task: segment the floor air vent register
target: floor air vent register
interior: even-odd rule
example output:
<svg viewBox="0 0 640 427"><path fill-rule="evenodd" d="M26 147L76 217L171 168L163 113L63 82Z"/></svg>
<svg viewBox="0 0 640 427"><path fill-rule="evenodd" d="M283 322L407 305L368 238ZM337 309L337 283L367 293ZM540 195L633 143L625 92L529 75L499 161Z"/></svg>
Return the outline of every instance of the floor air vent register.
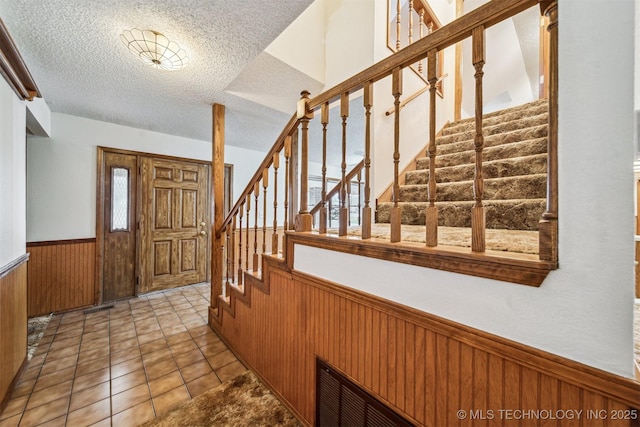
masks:
<svg viewBox="0 0 640 427"><path fill-rule="evenodd" d="M347 426L369 426L374 427L413 426L408 422L351 381L336 371L322 360L316 359L316 381L317 387L316 394L316 426L324 427Z"/></svg>

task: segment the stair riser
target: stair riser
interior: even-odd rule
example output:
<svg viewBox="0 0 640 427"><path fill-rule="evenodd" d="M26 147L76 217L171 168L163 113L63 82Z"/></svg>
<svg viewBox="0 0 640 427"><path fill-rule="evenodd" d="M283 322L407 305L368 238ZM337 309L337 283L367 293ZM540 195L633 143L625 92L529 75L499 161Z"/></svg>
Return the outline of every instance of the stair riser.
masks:
<svg viewBox="0 0 640 427"><path fill-rule="evenodd" d="M483 175L485 179L546 173L546 155L542 154L525 158L505 159L492 162L485 162L483 165ZM474 176L475 166L473 163L445 168L441 168L436 171L436 182L440 183L472 180ZM429 171L424 169L415 171L408 172L405 177L405 184L412 185L427 184L429 179Z"/></svg>
<svg viewBox="0 0 640 427"><path fill-rule="evenodd" d="M485 162L516 157L523 157L538 154L546 153L547 146L547 142L545 138L539 138L537 139L517 142L486 148L483 152L483 158ZM462 165L475 162L475 151L470 150L468 151L453 154L441 155L436 156L436 168ZM419 158L416 162L416 169L421 170L428 169L429 158Z"/></svg>
<svg viewBox="0 0 640 427"><path fill-rule="evenodd" d="M485 148L497 146L527 140L547 137L549 128L545 125L538 126L524 129L519 129L501 134L486 136L484 143ZM438 155L452 154L474 149L474 144L473 137L469 139L442 145L440 139L436 140L437 152Z"/></svg>
<svg viewBox="0 0 640 427"><path fill-rule="evenodd" d="M483 117L483 127L495 126L507 122L519 120L525 117L531 117L543 115L548 115L548 107L546 104L527 109L529 110L511 112L492 117ZM460 122L454 123L443 129L442 134L444 136L475 130L475 118L471 118Z"/></svg>
<svg viewBox="0 0 640 427"><path fill-rule="evenodd" d="M516 202L500 206L485 204L486 220L486 228L491 229L530 230L537 230L539 221L545 210L545 201L531 201L527 202ZM472 203L457 204L453 203L438 204L438 221L440 226L459 227L471 227L471 213ZM427 204L402 204L402 223L410 225L425 225L425 209ZM389 223L392 204L385 203L378 206L378 223Z"/></svg>
<svg viewBox="0 0 640 427"><path fill-rule="evenodd" d="M546 175L535 175L531 176L512 177L492 180L485 180L483 200L502 200L519 199L526 195L526 198L537 199L546 197ZM436 197L438 201L469 201L474 200L473 184L470 180L466 182L459 182L438 184L436 190ZM428 185L412 185L410 186L401 186L400 191L400 199L404 202L423 202L428 200Z"/></svg>

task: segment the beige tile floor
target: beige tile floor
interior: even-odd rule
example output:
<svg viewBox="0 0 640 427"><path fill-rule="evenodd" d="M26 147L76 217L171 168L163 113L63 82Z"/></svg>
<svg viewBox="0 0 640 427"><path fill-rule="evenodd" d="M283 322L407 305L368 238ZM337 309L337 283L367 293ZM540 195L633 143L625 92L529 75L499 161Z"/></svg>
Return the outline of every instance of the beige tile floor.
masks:
<svg viewBox="0 0 640 427"><path fill-rule="evenodd" d="M207 284L197 284L115 303L114 308L87 314L81 310L53 316L31 359L23 372L7 406L0 416L0 427L13 426L134 426L161 415L223 382L233 378L247 370L207 325L207 311L210 289Z"/></svg>

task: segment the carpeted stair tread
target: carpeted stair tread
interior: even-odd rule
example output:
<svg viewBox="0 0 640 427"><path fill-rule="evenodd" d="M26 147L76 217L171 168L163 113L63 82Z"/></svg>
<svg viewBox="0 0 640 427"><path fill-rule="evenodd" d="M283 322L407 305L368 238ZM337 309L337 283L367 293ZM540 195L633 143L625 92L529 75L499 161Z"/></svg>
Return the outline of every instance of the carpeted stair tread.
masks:
<svg viewBox="0 0 640 427"><path fill-rule="evenodd" d="M484 202L486 217L486 227L490 229L525 230L537 230L539 220L546 207L546 199L518 199L516 200L488 200ZM474 201L457 201L455 202L435 202L438 209L438 222L440 226L459 227L471 227L471 209L474 205ZM399 202L402 212L402 224L425 225L425 212L428 202ZM380 203L377 208L377 223L389 223L393 202Z"/></svg>
<svg viewBox="0 0 640 427"><path fill-rule="evenodd" d="M518 120L524 117L530 117L542 115L548 115L548 105L546 102L529 108L524 110L509 111L501 114L490 117L483 117L483 127L496 125L502 123ZM475 118L469 118L467 119L452 123L443 130L442 134L445 135L460 133L471 129L475 129Z"/></svg>
<svg viewBox="0 0 640 427"><path fill-rule="evenodd" d="M487 148L515 142L546 137L548 133L548 124L541 124L535 126L519 129L515 129L507 131L498 134L486 135L484 139L484 147ZM436 139L437 155L443 155L466 151L474 148L474 135L471 135L469 138L446 142L447 137L440 137Z"/></svg>
<svg viewBox="0 0 640 427"><path fill-rule="evenodd" d="M484 187L483 200L504 200L517 199L526 194L528 198L544 198L546 195L546 174L535 174L533 175L516 176L500 178L484 179ZM459 182L452 182L440 183L436 185L436 196L438 201L467 201L474 200L473 181L461 181ZM428 200L428 184L419 184L417 185L404 185L400 187L400 199L404 202L419 202Z"/></svg>
<svg viewBox="0 0 640 427"><path fill-rule="evenodd" d="M547 147L547 138L546 137L523 140L517 140L494 146L486 147L483 151L483 158L485 162L516 157L524 157L532 155L546 153ZM475 152L472 142L465 151L448 154L436 155L436 167L441 168L473 163L475 162ZM416 170L422 170L428 169L429 161L428 157L416 158Z"/></svg>
<svg viewBox="0 0 640 427"><path fill-rule="evenodd" d="M520 117L519 119L505 122L500 122L492 126L483 123L483 134L485 139L493 135L502 134L513 131L525 129L548 124L548 114L547 113L529 117ZM436 143L442 146L457 142L472 140L476 136L475 125L460 132L447 134L439 137Z"/></svg>
<svg viewBox="0 0 640 427"><path fill-rule="evenodd" d="M547 157L545 153L528 156L524 156L483 162L483 175L485 179L546 173L547 164L546 161ZM470 163L460 165L443 167L436 170L436 183L446 182L467 181L473 179L475 171L475 164ZM429 179L429 173L428 169L421 169L407 172L405 176L405 185L427 184Z"/></svg>
<svg viewBox="0 0 640 427"><path fill-rule="evenodd" d="M513 113L517 113L526 112L537 109L539 107L548 108L548 100L543 98L532 102L523 104L516 106L507 108L502 110L498 110L490 113L483 114L483 121L489 119ZM474 117L469 117L455 122L457 124L462 124L476 121Z"/></svg>

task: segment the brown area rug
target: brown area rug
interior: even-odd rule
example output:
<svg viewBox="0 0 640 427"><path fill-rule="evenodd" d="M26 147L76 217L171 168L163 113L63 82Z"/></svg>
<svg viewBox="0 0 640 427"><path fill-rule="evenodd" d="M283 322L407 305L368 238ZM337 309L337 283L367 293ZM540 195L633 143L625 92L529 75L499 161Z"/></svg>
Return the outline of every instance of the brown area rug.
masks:
<svg viewBox="0 0 640 427"><path fill-rule="evenodd" d="M244 426L301 426L299 422L277 398L261 383L251 371L247 371L234 379L230 380L184 404L166 415L143 424L143 427L177 427Z"/></svg>

